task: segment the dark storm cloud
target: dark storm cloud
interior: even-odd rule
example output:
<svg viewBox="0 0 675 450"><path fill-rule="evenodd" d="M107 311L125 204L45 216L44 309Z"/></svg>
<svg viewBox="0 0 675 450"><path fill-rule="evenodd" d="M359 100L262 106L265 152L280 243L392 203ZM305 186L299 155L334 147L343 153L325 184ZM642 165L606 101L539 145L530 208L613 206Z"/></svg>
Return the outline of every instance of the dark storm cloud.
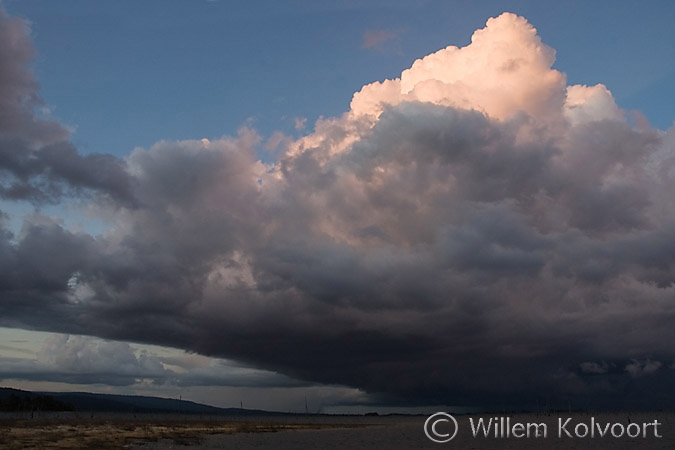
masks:
<svg viewBox="0 0 675 450"><path fill-rule="evenodd" d="M255 156L259 138L248 129L235 138L158 143L149 149L135 149L123 166L136 206L102 204L93 206L112 226L98 237L66 230L59 222L39 215L30 216L20 235L0 234L2 323L166 345L229 358L304 380L353 386L390 401L459 405L534 406L544 398L553 406L675 406L673 361L675 272L675 207L672 202L672 132L632 128L622 118L605 88L579 86L567 93L563 75L550 68L552 50L543 47L529 23L507 14L491 21L469 48L441 51L452 68L458 51L493 52L493 42L522 35L509 49L522 59L506 73L489 58L476 90L471 70L462 82L443 80L437 65L418 62L406 73L418 82L409 90L389 91L405 78L368 86L355 97L358 107L339 118L318 121L312 134L289 144L277 163L264 166ZM502 76L515 87L484 97L485 83ZM51 160L49 170L77 169L78 159L61 167ZM541 74L542 84L532 84L532 73ZM453 95L473 107L456 106Z"/></svg>
<svg viewBox="0 0 675 450"><path fill-rule="evenodd" d="M34 49L29 37L30 31L25 21L8 16L0 7L0 198L12 200L28 200L35 203L56 202L63 196L79 193L83 190L95 191L113 196L117 200L131 204L129 179L120 160L110 155L91 154L86 156L80 155L68 140L69 134L66 128L55 120L43 116L39 111L45 105L38 95L39 86L28 66L34 54Z"/></svg>

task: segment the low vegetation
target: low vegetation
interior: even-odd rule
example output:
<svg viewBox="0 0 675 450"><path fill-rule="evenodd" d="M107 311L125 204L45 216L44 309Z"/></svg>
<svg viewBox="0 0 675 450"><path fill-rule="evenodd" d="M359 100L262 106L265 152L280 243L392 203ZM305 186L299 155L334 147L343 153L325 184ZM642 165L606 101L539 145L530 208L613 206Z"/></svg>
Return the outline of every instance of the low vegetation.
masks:
<svg viewBox="0 0 675 450"><path fill-rule="evenodd" d="M358 426L351 424L324 424L273 423L259 422L188 421L98 420L53 420L6 419L0 421L0 448L9 450L50 449L76 450L81 449L98 449L103 450L122 449L134 442L155 441L166 439L180 445L198 444L203 436L211 434L225 434L247 432L272 432L284 430L292 430L349 427Z"/></svg>

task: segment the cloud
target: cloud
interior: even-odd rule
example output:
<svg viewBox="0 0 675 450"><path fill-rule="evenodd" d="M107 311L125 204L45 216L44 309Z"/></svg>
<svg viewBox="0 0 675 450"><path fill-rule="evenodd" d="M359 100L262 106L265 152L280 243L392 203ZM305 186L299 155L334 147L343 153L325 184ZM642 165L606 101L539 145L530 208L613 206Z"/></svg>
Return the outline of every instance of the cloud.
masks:
<svg viewBox="0 0 675 450"><path fill-rule="evenodd" d="M396 37L396 35L394 32L387 30L368 30L364 32L361 46L365 49L377 48L382 46L385 43Z"/></svg>
<svg viewBox="0 0 675 450"><path fill-rule="evenodd" d="M646 361L640 361L634 360L629 364L626 365L625 369L630 375L634 377L638 377L644 375L653 373L660 369L664 365L658 361L653 361L649 359L644 360Z"/></svg>
<svg viewBox="0 0 675 450"><path fill-rule="evenodd" d="M297 130L301 130L305 128L307 120L306 118L295 118L294 121L294 128Z"/></svg>
<svg viewBox="0 0 675 450"><path fill-rule="evenodd" d="M167 372L157 358L146 353L135 355L129 343L96 340L82 336L55 335L50 339L46 341L37 356L38 362L58 373L67 374L75 374L83 377L94 375L99 377L98 382L109 384L131 383L137 377L157 379L166 376ZM102 380L101 375L105 376Z"/></svg>
<svg viewBox="0 0 675 450"><path fill-rule="evenodd" d="M604 361L600 363L594 362L585 362L580 364L580 368L583 373L590 374L603 374L607 373L610 368L610 365Z"/></svg>
<svg viewBox="0 0 675 450"><path fill-rule="evenodd" d="M355 94L351 104L352 112L361 115L380 115L384 105L395 105L405 101L419 101L466 109L475 109L495 118L504 119L521 111L536 116L547 116L559 113L565 101L565 78L563 74L551 68L556 52L542 43L534 28L523 18L507 12L497 18L490 19L484 29L478 30L473 34L471 44L462 48L449 46L414 62L412 67L403 71L400 78L371 83Z"/></svg>
<svg viewBox="0 0 675 450"><path fill-rule="evenodd" d="M158 383L164 382L173 373L165 368L156 356L145 351L137 354L128 343L108 341L84 336L75 336L56 334L45 340L40 350L34 355L34 359L0 358L0 378L5 379L20 379L34 381L64 382L78 384L102 384L116 386L126 386L134 384L143 379Z"/></svg>
<svg viewBox="0 0 675 450"><path fill-rule="evenodd" d="M273 372L248 368L226 360L175 351L168 355L145 349L137 350L129 343L76 335L54 334L44 340L42 347L36 353L28 351L33 358L0 357L0 379L20 379L34 381L63 382L82 385L138 386L145 384L170 387L187 387L216 386L247 388L307 387L309 385Z"/></svg>
<svg viewBox="0 0 675 450"><path fill-rule="evenodd" d="M30 30L27 22L8 16L0 7L0 103L0 192L0 198L12 200L27 200L38 204L58 202L63 197L86 192L101 194L129 204L133 203L130 193L129 179L121 161L110 155L95 154L81 155L68 140L69 133L66 127L50 117L43 117L35 111L43 107L43 103L38 94L39 86L28 66L34 55L34 49L30 40Z"/></svg>
<svg viewBox="0 0 675 450"><path fill-rule="evenodd" d="M672 372L634 361L657 361L665 368L673 363L675 271L674 133L629 125L605 86L567 86L564 74L552 68L555 55L525 19L505 12L474 33L471 44L461 48L451 46L420 59L395 79L369 84L354 95L350 110L339 117L320 119L306 137L278 140L279 159L265 165L257 157L262 138L246 127L236 136L209 140L161 141L148 149L136 149L121 163L134 204L95 202L90 208L111 224L99 237L67 230L58 220L38 214L29 217L16 237L6 227L0 237L1 323L171 346L228 359L300 380L355 387L382 401L422 404L532 406L545 396L552 405L673 407Z"/></svg>

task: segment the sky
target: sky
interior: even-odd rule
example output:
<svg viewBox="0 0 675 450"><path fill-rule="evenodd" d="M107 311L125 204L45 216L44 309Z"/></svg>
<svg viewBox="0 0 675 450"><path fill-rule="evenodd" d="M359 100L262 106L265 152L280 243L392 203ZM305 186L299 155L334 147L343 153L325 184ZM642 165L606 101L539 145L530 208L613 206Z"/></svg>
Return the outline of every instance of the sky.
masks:
<svg viewBox="0 0 675 450"><path fill-rule="evenodd" d="M675 315L675 133L671 99L675 98L675 5L670 2L610 2L454 1L229 2L223 1L115 2L4 0L0 18L0 385L25 389L122 393L176 397L227 407L330 412L433 408L531 408L543 404L592 408L675 408L675 332L671 325Z"/></svg>

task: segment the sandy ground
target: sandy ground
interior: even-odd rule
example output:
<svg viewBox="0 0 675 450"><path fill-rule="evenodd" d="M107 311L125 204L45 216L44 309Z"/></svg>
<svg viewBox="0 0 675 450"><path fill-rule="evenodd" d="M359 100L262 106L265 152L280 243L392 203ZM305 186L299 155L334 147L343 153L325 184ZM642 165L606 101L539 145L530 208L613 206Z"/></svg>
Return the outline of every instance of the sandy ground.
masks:
<svg viewBox="0 0 675 450"><path fill-rule="evenodd" d="M458 417L459 432L453 441L439 444L430 441L424 434L424 424L426 417L410 418L397 417L382 419L380 424L357 428L304 429L271 433L245 433L205 436L185 447L179 447L175 442L163 441L148 442L134 446L134 450L164 450L181 448L192 450L218 449L225 450L258 450L267 449L282 450L315 449L354 450L358 449L377 450L443 449L496 450L531 450L550 449L557 450L580 449L611 449L622 450L667 449L675 448L675 415L662 413L649 414L598 414L594 416L589 414L539 415L512 415L512 421L543 423L548 425L548 437L524 438L484 436L473 437L470 417ZM652 435L642 438L613 438L608 435L582 438L575 436L574 425L581 423L590 424L591 417L605 425L619 423L626 427L629 423L659 421L661 438L656 438ZM562 436L558 436L558 418L565 420L572 418L566 429L573 435L570 439L563 430ZM581 426L578 431L583 432L585 427ZM443 427L439 425L438 430L442 432ZM483 418L494 417L487 415Z"/></svg>
<svg viewBox="0 0 675 450"><path fill-rule="evenodd" d="M424 433L425 417L403 417L320 416L220 418L138 416L134 418L120 415L112 417L5 418L0 420L0 449L101 449L164 450L173 449L194 450L217 449L257 450L266 449L284 450L299 449L361 449L378 450L439 449L446 448L483 450L562 449L675 449L675 414L668 412L648 413L586 413L554 414L457 416L458 430L456 438L444 444L431 442ZM492 420L494 425L508 415L512 431L515 424L547 424L547 437L517 437L504 435L503 429L491 429L490 433L474 433L477 419ZM611 437L610 430L615 423L617 430L641 431L637 437ZM441 433L448 431L442 422L437 429ZM560 425L568 420L568 425L561 430ZM596 430L594 438L590 436L591 428ZM589 434L581 437L576 434L583 434L588 429ZM607 427L603 437L597 435Z"/></svg>
<svg viewBox="0 0 675 450"><path fill-rule="evenodd" d="M9 450L30 449L40 450L47 449L98 449L102 450L130 448L200 448L201 444L208 436L216 434L222 436L238 433L274 433L284 431L318 429L341 427L358 427L362 425L350 423L328 423L324 421L298 422L276 422L268 420L221 420L215 419L203 420L192 418L187 419L173 418L150 418L138 417L130 420L120 417L98 419L70 418L6 419L0 420L0 448Z"/></svg>

